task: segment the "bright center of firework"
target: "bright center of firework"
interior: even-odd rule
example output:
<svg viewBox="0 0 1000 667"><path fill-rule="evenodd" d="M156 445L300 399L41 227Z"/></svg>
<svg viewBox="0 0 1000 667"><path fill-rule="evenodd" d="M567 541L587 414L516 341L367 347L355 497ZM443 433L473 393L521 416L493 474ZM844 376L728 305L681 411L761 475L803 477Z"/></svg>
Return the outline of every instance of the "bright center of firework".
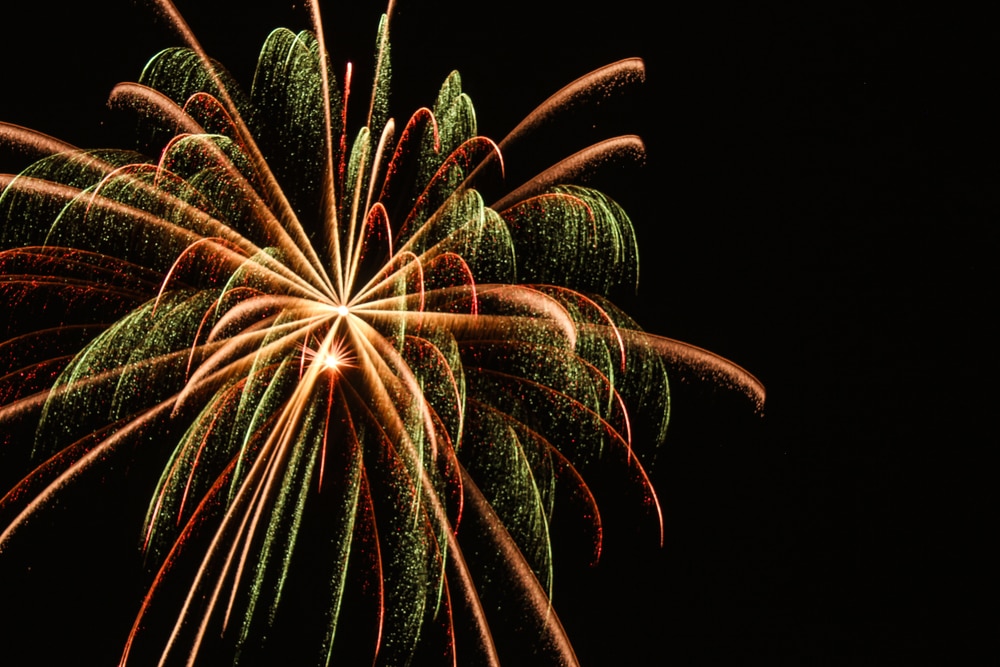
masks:
<svg viewBox="0 0 1000 667"><path fill-rule="evenodd" d="M349 308L345 305L341 305L336 307L336 311L340 317L346 317L349 313Z"/></svg>
<svg viewBox="0 0 1000 667"><path fill-rule="evenodd" d="M327 370L335 371L339 369L343 363L343 357L335 351L322 354L320 361Z"/></svg>

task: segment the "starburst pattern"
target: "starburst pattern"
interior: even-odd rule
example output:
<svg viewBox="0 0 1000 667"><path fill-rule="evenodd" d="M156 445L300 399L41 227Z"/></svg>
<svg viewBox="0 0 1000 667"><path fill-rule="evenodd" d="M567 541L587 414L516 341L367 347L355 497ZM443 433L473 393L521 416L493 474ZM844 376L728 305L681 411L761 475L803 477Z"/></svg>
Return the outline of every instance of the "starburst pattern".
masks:
<svg viewBox="0 0 1000 667"><path fill-rule="evenodd" d="M600 191L563 182L613 155L642 153L637 137L614 138L577 154L488 205L475 185L503 173L503 146L477 135L475 113L456 72L446 80L432 109L420 108L401 124L390 118L388 18L377 29L375 82L362 126L350 130L351 68L335 77L315 2L312 32L274 31L264 45L248 95L201 47L169 0L159 2L188 44L156 55L135 84L119 84L110 100L138 116L142 146L158 147L154 159L126 150L83 151L18 126L0 126L4 139L45 156L18 176L2 176L0 294L10 314L0 352L0 425L6 458L32 470L3 497L0 552L67 490L118 456L159 457L161 474L151 490L141 544L152 578L131 630L124 629L122 665L218 659L252 662L282 648L275 635L294 636L321 665L359 651L382 664L402 664L437 650L447 662L499 664L493 629L500 623L522 628L538 653L558 664L575 664L574 654L551 606L553 551L550 529L557 500L590 517L590 559L600 555L601 524L584 472L595 465L615 466L640 493L645 513L657 523L660 508L641 461L663 440L669 415L668 369L680 366L738 388L760 403L763 390L745 371L697 348L647 334L606 298L612 290L639 278L636 235L622 208ZM505 139L511 142L591 91L643 78L642 62L629 59L590 74L554 96ZM637 418L650 438L633 443Z"/></svg>

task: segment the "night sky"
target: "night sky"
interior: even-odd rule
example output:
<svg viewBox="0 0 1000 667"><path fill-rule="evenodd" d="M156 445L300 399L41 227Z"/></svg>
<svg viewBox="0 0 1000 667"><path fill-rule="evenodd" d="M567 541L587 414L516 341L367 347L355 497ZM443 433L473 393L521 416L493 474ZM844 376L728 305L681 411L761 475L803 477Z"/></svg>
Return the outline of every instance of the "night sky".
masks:
<svg viewBox="0 0 1000 667"><path fill-rule="evenodd" d="M615 134L639 133L648 147L647 164L600 175L594 180L629 211L640 241L640 291L618 299L646 330L710 349L740 364L761 380L769 391L763 417L737 396L677 377L673 428L652 472L665 512L665 547L627 504L608 498L607 543L602 564L557 563L555 604L584 664L721 664L767 658L772 664L908 664L946 660L954 664L997 631L997 613L977 609L986 599L987 472L997 435L985 416L994 403L996 274L1000 212L997 72L1000 42L983 17L867 9L847 3L822 3L826 9L724 6L680 9L624 0L593 10L565 0L515 0L488 11L453 0L399 0L393 34L396 117L431 102L447 72L458 69L477 109L481 132L496 139L551 93L590 70L623 57L640 56L647 63L647 84L524 154L526 165ZM149 56L176 41L140 2L109 0L92 3L32 3L3 14L1 120L31 126L81 146L119 145L128 140L103 102L114 83L135 79ZM305 15L281 8L252 15L227 1L216 11L191 9L178 3L208 50L248 83L262 39L274 26L306 27ZM373 48L378 2L368 11L329 8L326 19L335 62L352 58L363 73ZM55 627L53 637L78 638L82 630Z"/></svg>

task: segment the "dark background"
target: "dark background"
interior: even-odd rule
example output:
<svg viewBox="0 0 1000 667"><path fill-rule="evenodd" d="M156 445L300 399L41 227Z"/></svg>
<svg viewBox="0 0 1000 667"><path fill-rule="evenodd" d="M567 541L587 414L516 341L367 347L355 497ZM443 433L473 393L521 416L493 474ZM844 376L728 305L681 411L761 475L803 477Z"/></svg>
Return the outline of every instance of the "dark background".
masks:
<svg viewBox="0 0 1000 667"><path fill-rule="evenodd" d="M997 445L987 411L993 404L998 203L998 36L984 16L922 12L901 3L878 11L843 3L823 3L823 9L715 5L694 9L623 0L594 8L563 0L514 1L489 6L446 0L399 0L393 31L397 117L431 101L447 71L458 68L477 109L481 132L497 139L550 93L595 67L626 56L641 56L647 64L647 85L595 116L595 128L571 133L570 142L620 133L640 133L649 149L647 163L598 180L630 213L640 238L640 289L622 301L646 329L708 348L743 365L766 385L769 398L762 418L736 397L695 385L678 386L673 430L653 472L665 510L666 544L611 500L604 560L595 571L571 562L557 573L555 602L584 664L723 664L761 658L780 664L901 664L957 662L996 635L997 619L987 572L987 502L993 498L987 452ZM103 101L116 82L135 79L150 54L176 41L142 4L109 0L96 3L34 3L3 11L1 119L46 131L83 147L124 143ZM181 8L208 50L248 83L258 49L271 26L306 27L302 10L250 10L237 2ZM325 19L335 62L351 57L367 73L379 2L367 9L328 7Z"/></svg>

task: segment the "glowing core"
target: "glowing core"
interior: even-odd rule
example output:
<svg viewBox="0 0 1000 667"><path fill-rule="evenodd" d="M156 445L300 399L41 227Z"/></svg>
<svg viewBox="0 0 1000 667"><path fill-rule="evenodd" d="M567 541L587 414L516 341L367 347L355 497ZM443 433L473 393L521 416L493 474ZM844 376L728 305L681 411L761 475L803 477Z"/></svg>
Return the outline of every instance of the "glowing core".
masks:
<svg viewBox="0 0 1000 667"><path fill-rule="evenodd" d="M343 359L342 356L335 352L329 352L321 355L320 361L326 369L333 371L337 371L343 363Z"/></svg>

